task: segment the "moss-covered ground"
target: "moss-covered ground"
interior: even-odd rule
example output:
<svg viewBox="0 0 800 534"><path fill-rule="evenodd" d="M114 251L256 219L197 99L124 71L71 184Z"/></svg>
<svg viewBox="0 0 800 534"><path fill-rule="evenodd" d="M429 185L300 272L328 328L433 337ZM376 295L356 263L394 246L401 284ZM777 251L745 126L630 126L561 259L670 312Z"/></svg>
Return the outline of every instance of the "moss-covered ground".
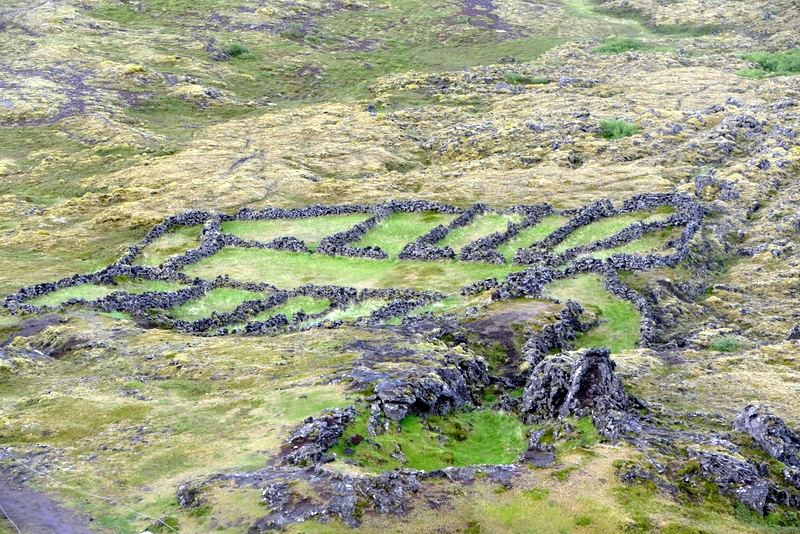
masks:
<svg viewBox="0 0 800 534"><path fill-rule="evenodd" d="M786 339L797 320L797 174L800 152L791 132L797 125L796 6L789 0L738 2L676 0L504 2L408 1L249 3L232 0L117 2L108 0L41 2L10 0L0 11L0 127L0 298L26 286L102 269L117 260L163 218L192 208L228 213L246 209L422 199L468 207L478 201L495 208L548 202L556 209L575 209L606 197L616 204L636 193L681 191L703 203L706 216L683 264L620 276L653 306L663 346L635 348L640 318L627 302L611 298L598 277L579 277L550 284L548 295L579 300L602 324L577 339L577 346L610 345L626 389L649 403L656 421L728 434L737 410L749 403L765 403L795 430L800 424L796 341ZM177 506L175 491L182 483L219 473L257 470L274 457L289 429L321 410L357 402L339 380L362 355L351 349L356 340L439 355L466 349L400 333L404 327L318 329L272 336L188 336L167 330L143 328L123 314L69 308L51 316L0 314L0 467L20 467L7 451L51 479L26 471L27 484L94 518L91 529L108 533L153 531L149 517L169 517L180 533L245 532L266 513L257 491L221 486L208 490L208 507L192 513ZM468 486L425 483L407 518L365 514L360 532L789 533L798 529L783 509L760 518L705 484L695 486L697 500L675 499L647 484L624 486L616 476L619 465L650 465L640 450L596 442L585 432L568 451L557 441L558 467L524 470L508 489L482 478ZM309 282L366 287L409 287L446 292L451 297L428 308L439 313L477 308L477 316L514 303L488 303L489 294L457 299L458 288L489 276L504 277L519 266L360 260L260 250L227 249L182 271L211 280L218 275L292 288ZM200 227L178 228L144 248L137 264L155 266L198 245ZM70 287L32 302L54 306L71 298L96 298L112 291L172 290L180 286L121 280L118 285ZM398 217L366 236L393 253L440 222L424 221L407 233ZM516 439L517 422L489 410L454 415L461 426ZM567 222L552 216L499 248L507 259ZM657 252L672 235L654 233L617 249L593 253ZM602 139L598 124L606 119L636 124L639 132L620 139ZM264 224L229 223L223 228L243 236L274 236L287 230ZM620 230L604 221L562 245L586 244ZM328 319L363 317L387 302L374 300L328 314ZM339 522L294 525L296 532L353 532ZM309 245L339 224L326 219L305 225ZM189 319L241 302L239 295L186 314ZM721 338L740 344L730 352L713 348ZM469 227L449 238L462 248ZM226 58L215 55L234 46L244 53ZM317 309L324 304L297 301L289 306ZM477 444L463 458L478 461ZM502 230L502 220L480 230Z"/></svg>

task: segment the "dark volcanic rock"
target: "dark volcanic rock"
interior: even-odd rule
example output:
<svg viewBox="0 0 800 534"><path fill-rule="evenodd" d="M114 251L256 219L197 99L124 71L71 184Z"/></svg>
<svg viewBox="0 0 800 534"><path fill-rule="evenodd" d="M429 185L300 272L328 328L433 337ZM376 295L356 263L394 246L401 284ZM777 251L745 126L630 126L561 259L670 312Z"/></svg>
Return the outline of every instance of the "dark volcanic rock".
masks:
<svg viewBox="0 0 800 534"><path fill-rule="evenodd" d="M800 437L789 429L780 418L770 414L766 406L748 405L739 412L734 423L734 428L750 435L759 447L772 457L789 466L783 473L785 479L796 487L800 487L800 477L798 473L800 466Z"/></svg>
<svg viewBox="0 0 800 534"><path fill-rule="evenodd" d="M701 476L712 481L725 493L734 497L750 508L763 515L766 501L770 491L770 484L768 480L760 477L754 466L726 455L709 452L696 452L697 457L700 463Z"/></svg>
<svg viewBox="0 0 800 534"><path fill-rule="evenodd" d="M629 405L628 397L619 378L614 373L615 363L610 358L610 350L604 348L590 349L574 354L562 354L542 361L534 368L523 395L521 414L529 421L539 420L560 419L570 415L580 417L591 415L594 424L600 433L614 439L627 430L633 425L633 420L625 413Z"/></svg>
<svg viewBox="0 0 800 534"><path fill-rule="evenodd" d="M308 417L301 426L296 428L286 440L287 452L283 457L283 462L291 464L300 464L308 462L317 463L322 461L324 452L333 445L343 435L345 426L354 421L356 413L354 406L349 406L343 409L324 410L318 418Z"/></svg>

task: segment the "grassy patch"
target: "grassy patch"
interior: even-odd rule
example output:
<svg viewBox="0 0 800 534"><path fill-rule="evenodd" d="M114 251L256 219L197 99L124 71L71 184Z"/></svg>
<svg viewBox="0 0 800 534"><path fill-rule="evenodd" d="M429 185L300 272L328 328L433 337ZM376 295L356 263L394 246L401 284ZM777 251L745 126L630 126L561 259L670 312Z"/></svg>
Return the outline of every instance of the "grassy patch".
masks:
<svg viewBox="0 0 800 534"><path fill-rule="evenodd" d="M247 300L255 300L264 298L263 294L236 289L226 288L218 288L210 291L202 298L190 301L180 306L171 309L170 312L175 318L183 320L192 321L202 318L209 317L213 311L219 312L231 312L243 302Z"/></svg>
<svg viewBox="0 0 800 534"><path fill-rule="evenodd" d="M281 313L285 315L290 321L295 313L302 311L308 314L316 314L325 311L330 305L330 301L326 299L315 299L311 297L303 296L299 296L290 299L284 303L261 313L255 316L252 320L257 321L264 321L270 317Z"/></svg>
<svg viewBox="0 0 800 534"><path fill-rule="evenodd" d="M456 216L432 211L419 213L395 213L382 221L354 245L359 247L374 246L379 246L392 257L397 256L404 246L438 225L448 225Z"/></svg>
<svg viewBox="0 0 800 534"><path fill-rule="evenodd" d="M599 121L599 126L601 130L601 136L606 139L618 139L631 136L638 132L638 126L620 119L616 120L603 120Z"/></svg>
<svg viewBox="0 0 800 534"><path fill-rule="evenodd" d="M536 77L532 78L519 73L513 72L506 72L504 75L505 80L510 84L515 85L542 84L550 83L550 79L543 77Z"/></svg>
<svg viewBox="0 0 800 534"><path fill-rule="evenodd" d="M712 340L710 344L710 348L716 351L723 352L733 352L737 350L741 347L741 342L737 338L730 336L724 336Z"/></svg>
<svg viewBox="0 0 800 534"><path fill-rule="evenodd" d="M574 278L556 281L545 287L545 293L564 302L568 299L576 300L583 306L597 315L600 321L600 326L586 333L579 334L575 343L577 348L584 348L606 346L614 353L635 348L639 337L641 316L631 302L615 298L603 288L601 277L594 275L582 275Z"/></svg>
<svg viewBox="0 0 800 534"><path fill-rule="evenodd" d="M512 260L516 251L521 248L526 248L532 244L541 240L567 222L568 218L558 215L554 215L543 218L536 226L523 229L513 238L503 245L499 246L497 250L503 254L508 261Z"/></svg>
<svg viewBox="0 0 800 534"><path fill-rule="evenodd" d="M612 248L593 252L587 255L595 258L604 259L616 254L623 253L647 253L651 254L661 252L666 254L672 251L672 249L663 250L663 245L669 240L678 237L683 229L670 227L666 229L649 232L643 235L640 239Z"/></svg>
<svg viewBox="0 0 800 534"><path fill-rule="evenodd" d="M347 321L356 319L365 316L369 316L374 311L387 304L386 301L380 300L366 300L350 306L345 309L340 309L334 310L325 317L328 320L334 321L339 320Z"/></svg>
<svg viewBox="0 0 800 534"><path fill-rule="evenodd" d="M518 215L508 215L487 214L477 217L467 226L453 230L441 240L435 244L441 247L450 246L457 252L466 245L475 240L495 232L504 233L508 227L508 223L513 222L517 223L521 221L522 217Z"/></svg>
<svg viewBox="0 0 800 534"><path fill-rule="evenodd" d="M553 252L558 253L563 252L571 248L582 245L587 245L607 238L615 234L630 225L640 221L652 222L669 217L669 210L658 210L656 211L644 211L604 218L585 226L579 228L570 234L560 243L554 247Z"/></svg>
<svg viewBox="0 0 800 534"><path fill-rule="evenodd" d="M462 287L470 283L490 277L504 278L509 272L522 270L525 266L503 265L490 265L467 262L446 261L428 262L375 260L258 249L226 248L214 255L187 267L185 271L188 276L212 279L220 275L229 274L241 281L266 282L283 289L288 289L311 283L319 285L338 285L361 288L383 288L392 287L442 291L448 293L456 293Z"/></svg>
<svg viewBox="0 0 800 534"><path fill-rule="evenodd" d="M344 231L367 219L370 215L360 214L350 214L346 215L335 215L302 219L282 219L259 221L227 221L222 224L223 233L229 233L246 240L266 242L278 237L290 236L304 241L309 248L313 248L326 236Z"/></svg>
<svg viewBox="0 0 800 534"><path fill-rule="evenodd" d="M390 431L382 435L369 438L373 443L364 440L360 444L352 446L356 452L354 456L362 466L375 471L382 471L402 466L419 469L429 470L452 466L463 466L479 464L501 464L514 462L518 454L524 450L526 428L513 416L491 410L480 410L469 412L462 412L423 420L416 416L408 416L401 421L401 431ZM340 457L344 456L345 441L355 433L366 437L366 416L362 416L346 433L334 450ZM391 456L399 448L408 460L406 465Z"/></svg>
<svg viewBox="0 0 800 534"><path fill-rule="evenodd" d="M800 73L800 49L797 48L781 52L772 52L760 51L743 54L741 58L758 63L765 72L775 76L781 76L792 75ZM764 77L763 71L760 76L755 75L760 71L750 70L741 71L737 74L749 77Z"/></svg>
<svg viewBox="0 0 800 534"><path fill-rule="evenodd" d="M603 55L616 54L638 50L645 50L648 46L638 39L630 38L617 38L614 37L603 40L601 45L593 50L593 52Z"/></svg>
<svg viewBox="0 0 800 534"><path fill-rule="evenodd" d="M135 264L149 266L156 266L167 260L170 256L183 253L198 246L202 226L198 225L190 227L180 226L170 230L168 233L160 237L145 247L136 259Z"/></svg>

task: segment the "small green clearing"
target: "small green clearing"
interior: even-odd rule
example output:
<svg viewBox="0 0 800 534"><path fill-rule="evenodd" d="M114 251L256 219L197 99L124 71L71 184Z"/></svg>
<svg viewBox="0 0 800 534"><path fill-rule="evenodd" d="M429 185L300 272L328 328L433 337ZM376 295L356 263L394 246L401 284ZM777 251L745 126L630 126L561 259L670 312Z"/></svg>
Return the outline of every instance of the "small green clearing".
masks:
<svg viewBox="0 0 800 534"><path fill-rule="evenodd" d="M338 320L347 321L356 319L360 317L368 316L374 311L387 304L387 302L382 300L366 300L357 303L345 309L337 309L326 315L324 319L334 321Z"/></svg>
<svg viewBox="0 0 800 534"><path fill-rule="evenodd" d="M406 244L412 242L417 238L423 235L436 226L449 224L456 216L432 211L418 213L394 213L382 221L359 241L353 244L358 247L378 246L388 253L390 257L396 257Z"/></svg>
<svg viewBox="0 0 800 534"><path fill-rule="evenodd" d="M182 305L171 309L170 313L177 319L191 321L211 316L211 312L226 313L232 311L246 300L256 300L264 298L264 294L236 289L226 288L219 288L208 291L204 297L190 301Z"/></svg>
<svg viewBox="0 0 800 534"><path fill-rule="evenodd" d="M168 233L160 237L145 247L134 263L138 265L153 266L159 265L173 255L182 254L190 250L199 246L199 238L202 230L202 226L198 225L193 227L180 226L170 230Z"/></svg>
<svg viewBox="0 0 800 534"><path fill-rule="evenodd" d="M302 219L281 219L257 221L227 221L222 223L222 232L232 234L245 240L267 242L275 238L286 236L294 237L303 241L312 249L326 236L332 235L346 230L367 219L370 215L360 214L335 215Z"/></svg>
<svg viewBox="0 0 800 534"><path fill-rule="evenodd" d="M599 275L589 274L553 282L545 287L544 293L559 300L563 303L570 299L577 301L589 311L595 313L600 321L600 326L577 336L576 348L585 348L607 346L615 353L634 348L639 338L641 316L631 302L615 298L603 286L602 280Z"/></svg>
<svg viewBox="0 0 800 534"><path fill-rule="evenodd" d="M73 286L58 290L48 294L37 297L26 302L28 304L36 306L56 306L72 298L85 299L89 301L98 299L106 296L115 290L111 287L91 284L81 284L83 285Z"/></svg>
<svg viewBox="0 0 800 534"><path fill-rule="evenodd" d="M435 245L442 247L449 246L458 252L466 245L475 240L495 232L501 233L506 231L510 222L518 223L522 220L522 216L513 214L509 215L487 214L477 217L467 226L453 230Z"/></svg>
<svg viewBox="0 0 800 534"><path fill-rule="evenodd" d="M743 54L741 58L757 63L764 71L744 71L749 73L756 72L761 72L761 76L753 75L749 77L784 76L792 75L800 73L800 49L793 49L780 52L773 52L759 51ZM740 71L739 76L748 76Z"/></svg>
<svg viewBox="0 0 800 534"><path fill-rule="evenodd" d="M264 321L270 317L279 314L284 314L290 322L294 314L301 311L311 315L323 312L330 306L330 301L326 299L315 299L311 297L304 296L300 296L289 299L284 303L260 313L251 319L253 321Z"/></svg>
<svg viewBox="0 0 800 534"><path fill-rule="evenodd" d="M135 280L124 278L116 278L117 286L105 285L85 284L69 287L32 299L26 303L38 306L56 306L72 298L80 298L90 301L105 297L115 291L123 291L136 294L151 291L171 291L181 288L181 284L158 281L142 280Z"/></svg>
<svg viewBox="0 0 800 534"><path fill-rule="evenodd" d="M240 281L266 282L282 289L290 289L304 284L333 285L361 288L412 288L416 290L432 290L456 294L460 288L473 282L493 277L503 279L510 272L522 270L525 266L509 265L489 265L481 263L446 261L429 262L376 260L307 253L296 253L263 249L228 247L208 258L186 267L185 272L188 276L210 279L227 274Z"/></svg>
<svg viewBox="0 0 800 534"><path fill-rule="evenodd" d="M586 245L610 237L628 226L641 221L652 222L665 219L675 210L671 206L667 209L660 208L652 211L643 211L610 217L602 219L583 227L579 228L570 234L560 243L554 247L553 253L560 253L577 246Z"/></svg>
<svg viewBox="0 0 800 534"><path fill-rule="evenodd" d="M666 254L675 250L671 249L664 249L664 244L670 240L676 238L680 235L682 228L671 227L666 229L646 233L640 238L636 240L617 247L611 248L590 253L582 256L588 256L600 259L605 259L615 254L624 253Z"/></svg>
<svg viewBox="0 0 800 534"><path fill-rule="evenodd" d="M565 224L568 218L558 215L551 215L542 219L537 225L523 229L513 238L496 249L505 256L508 261L512 260L516 251L521 248L526 248L534 243L542 240L548 235Z"/></svg>
<svg viewBox="0 0 800 534"><path fill-rule="evenodd" d="M392 430L382 435L371 437L372 445L365 440L356 445L350 445L355 452L353 456L361 466L373 471L379 472L401 467L430 470L453 466L464 466L482 464L505 464L514 462L518 454L524 451L527 427L512 415L492 410L477 410L470 412L460 412L425 420L417 416L408 416L400 422L401 431ZM331 450L342 458L346 457L344 450L347 440L356 435L367 436L366 425L366 415L362 415L345 433L338 444ZM390 455L400 450L408 461L404 464Z"/></svg>

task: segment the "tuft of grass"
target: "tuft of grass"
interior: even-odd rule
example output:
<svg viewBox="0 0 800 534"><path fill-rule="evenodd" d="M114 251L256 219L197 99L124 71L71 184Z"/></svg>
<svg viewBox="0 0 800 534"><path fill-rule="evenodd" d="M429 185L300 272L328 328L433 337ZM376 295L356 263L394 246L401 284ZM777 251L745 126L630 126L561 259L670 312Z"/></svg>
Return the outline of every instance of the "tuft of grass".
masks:
<svg viewBox="0 0 800 534"><path fill-rule="evenodd" d="M630 38L619 38L614 37L603 40L602 45L592 50L594 53L603 55L618 54L630 51L647 49L647 45L638 39Z"/></svg>
<svg viewBox="0 0 800 534"><path fill-rule="evenodd" d="M509 84L516 85L525 85L546 84L551 82L550 78L542 77L529 77L519 73L513 72L507 72L503 74L505 79Z"/></svg>
<svg viewBox="0 0 800 534"><path fill-rule="evenodd" d="M302 240L312 249L321 241L323 237L344 231L368 218L367 214L349 214L345 215L334 215L301 219L280 219L257 221L226 221L221 224L223 233L229 233L246 240L266 242L278 237L290 236Z"/></svg>
<svg viewBox="0 0 800 534"><path fill-rule="evenodd" d="M768 73L774 76L781 76L792 75L800 73L800 48L793 49L781 52L773 52L759 51L743 54L742 58L759 64L765 73ZM740 76L752 77L754 78L761 77L765 77L764 73L760 76L756 75L757 70L746 70L737 72Z"/></svg>
<svg viewBox="0 0 800 534"><path fill-rule="evenodd" d="M681 229L672 227L666 229L649 232L643 235L640 239L612 248L598 251L586 255L600 259L604 259L619 253L646 253L650 254L661 253L670 253L672 249L663 250L663 246L665 242L680 235Z"/></svg>
<svg viewBox="0 0 800 534"><path fill-rule="evenodd" d="M710 346L713 350L721 352L733 352L737 350L741 347L741 342L737 338L730 336L724 336L715 339L711 341Z"/></svg>
<svg viewBox="0 0 800 534"><path fill-rule="evenodd" d="M601 136L606 139L618 139L631 136L638 132L638 126L620 119L616 120L603 120L599 121L599 126L601 130Z"/></svg>
<svg viewBox="0 0 800 534"><path fill-rule="evenodd" d="M232 57L238 57L242 55L250 52L250 49L243 45L239 43L232 43L223 49L226 54Z"/></svg>

